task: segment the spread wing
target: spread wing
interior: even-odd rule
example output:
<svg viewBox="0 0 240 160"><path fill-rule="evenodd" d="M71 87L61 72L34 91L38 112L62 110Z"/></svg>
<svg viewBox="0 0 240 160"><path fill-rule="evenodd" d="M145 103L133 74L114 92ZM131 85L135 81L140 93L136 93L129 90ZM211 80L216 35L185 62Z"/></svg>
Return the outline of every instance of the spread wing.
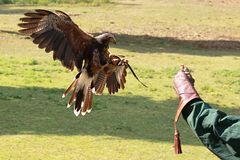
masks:
<svg viewBox="0 0 240 160"><path fill-rule="evenodd" d="M47 53L53 50L53 60L57 59L61 61L64 66L72 71L74 68L74 64L80 71L82 67L83 58L87 57L87 50L93 46L96 40L91 36L87 34L78 27L71 19L67 14L61 11L57 11L54 13L50 11L38 9L34 12L29 12L25 13L25 17L19 19L24 23L17 24L24 29L18 31L26 35L30 35L33 39L33 43L37 44L39 48L43 49L44 48Z"/></svg>

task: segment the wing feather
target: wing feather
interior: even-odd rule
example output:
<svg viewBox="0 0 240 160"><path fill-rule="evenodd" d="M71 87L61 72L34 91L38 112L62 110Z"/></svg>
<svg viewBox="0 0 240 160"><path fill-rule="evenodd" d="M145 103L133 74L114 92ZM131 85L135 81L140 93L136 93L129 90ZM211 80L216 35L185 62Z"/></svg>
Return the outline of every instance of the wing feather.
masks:
<svg viewBox="0 0 240 160"><path fill-rule="evenodd" d="M28 23L22 23L18 24L19 27L26 28L36 28L39 24L35 22L32 22Z"/></svg>
<svg viewBox="0 0 240 160"><path fill-rule="evenodd" d="M31 18L27 17L23 17L25 18L20 18L20 21L25 22L35 23L40 21L40 18L33 18L29 17Z"/></svg>
<svg viewBox="0 0 240 160"><path fill-rule="evenodd" d="M126 66L124 65L120 65L122 66L116 66L113 73L108 77L107 82L107 87L110 94L114 94L119 91L117 90L121 88L123 89L125 88L124 84L126 83L125 76L126 78L126 75L124 71L126 71Z"/></svg>
<svg viewBox="0 0 240 160"><path fill-rule="evenodd" d="M50 52L53 50L53 44L55 41L55 37L57 36L57 32L55 31L56 32L52 32L52 34L50 38L49 37L49 42L48 40L44 47L45 48L45 52L49 53Z"/></svg>
<svg viewBox="0 0 240 160"><path fill-rule="evenodd" d="M106 83L107 77L103 71L100 71L96 76L95 74L94 80L94 84L95 94L100 95L102 94Z"/></svg>
<svg viewBox="0 0 240 160"><path fill-rule="evenodd" d="M55 34L51 34L51 31L46 31L48 32L44 32L46 33L41 35L43 36L39 37L40 41L39 39L40 43L37 44L39 44L38 47L42 49L48 47L50 43L56 34L55 32ZM49 35L51 35L51 38L48 38ZM36 44L36 41L35 42Z"/></svg>

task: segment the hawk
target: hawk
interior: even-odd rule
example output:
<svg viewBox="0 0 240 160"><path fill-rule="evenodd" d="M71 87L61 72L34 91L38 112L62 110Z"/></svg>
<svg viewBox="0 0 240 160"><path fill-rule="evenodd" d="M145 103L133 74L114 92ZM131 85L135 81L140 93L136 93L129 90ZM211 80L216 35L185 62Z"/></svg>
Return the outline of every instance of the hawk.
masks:
<svg viewBox="0 0 240 160"><path fill-rule="evenodd" d="M125 69L129 68L137 80L146 87L138 78L129 64L127 60L120 56L112 55L109 51L109 43L116 43L116 40L113 34L109 33L104 33L98 36L94 37L86 33L76 25L68 15L61 11L57 10L53 12L41 9L35 9L37 10L25 13L25 17L20 18L21 23L17 25L23 28L19 32L32 38L34 43L41 49L45 49L45 52L53 52L53 59L61 61L63 66L72 71L76 66L78 73L71 84L63 94L63 98L72 91L72 95L71 95L67 105L68 109L75 101L74 113L77 117L81 112L81 116L91 112L92 108L92 102L93 94L102 95L103 91L106 86L110 94L115 94L120 88L124 89L126 81L126 77L127 73Z"/></svg>

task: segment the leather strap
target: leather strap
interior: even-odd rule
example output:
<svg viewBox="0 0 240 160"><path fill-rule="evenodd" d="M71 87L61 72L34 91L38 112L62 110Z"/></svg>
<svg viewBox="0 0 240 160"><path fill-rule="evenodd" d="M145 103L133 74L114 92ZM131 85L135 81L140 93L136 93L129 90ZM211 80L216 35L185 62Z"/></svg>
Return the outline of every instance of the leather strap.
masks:
<svg viewBox="0 0 240 160"><path fill-rule="evenodd" d="M174 143L175 153L177 154L181 154L182 152L180 140L180 135L177 127L177 123L179 119L181 113L184 108L187 104L187 103L196 98L199 98L199 96L193 85L194 85L194 80L191 75L188 69L184 66L182 66L182 68L177 74L175 77L174 82L174 87L176 92L179 97L179 105L176 112L174 122Z"/></svg>

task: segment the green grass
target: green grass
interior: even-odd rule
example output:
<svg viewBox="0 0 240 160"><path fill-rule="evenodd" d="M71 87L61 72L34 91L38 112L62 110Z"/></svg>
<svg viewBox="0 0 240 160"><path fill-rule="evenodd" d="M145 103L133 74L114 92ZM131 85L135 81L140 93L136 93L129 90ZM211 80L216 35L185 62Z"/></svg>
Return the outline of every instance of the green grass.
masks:
<svg viewBox="0 0 240 160"><path fill-rule="evenodd" d="M160 1L153 0L147 1L140 0L134 1L117 1L99 6L92 6L64 4L43 6L32 6L0 5L0 136L0 159L88 159L131 159L135 160L172 159L218 159L209 152L197 139L182 119L180 123L181 137L184 155L175 156L173 149L173 130L172 126L175 111L178 101L172 86L172 80L180 64L186 64L192 69L196 82L196 86L202 98L215 107L219 108L229 114L239 115L240 97L240 54L239 50L240 22L236 17L240 15L239 5L213 3L213 5L203 2L182 0ZM84 30L95 35L104 31L109 31L115 34L118 41L117 45L112 45L110 51L115 54L125 55L141 80L149 86L149 88L142 87L129 72L127 78L126 88L112 97L106 93L102 96L94 96L93 111L84 117L75 117L71 109L66 108L67 100L61 98L63 91L70 83L77 72L69 72L57 61L52 61L52 55L45 53L32 44L31 40L22 36L17 33L17 26L18 20L24 12L35 8L58 9L69 13L74 21Z"/></svg>

